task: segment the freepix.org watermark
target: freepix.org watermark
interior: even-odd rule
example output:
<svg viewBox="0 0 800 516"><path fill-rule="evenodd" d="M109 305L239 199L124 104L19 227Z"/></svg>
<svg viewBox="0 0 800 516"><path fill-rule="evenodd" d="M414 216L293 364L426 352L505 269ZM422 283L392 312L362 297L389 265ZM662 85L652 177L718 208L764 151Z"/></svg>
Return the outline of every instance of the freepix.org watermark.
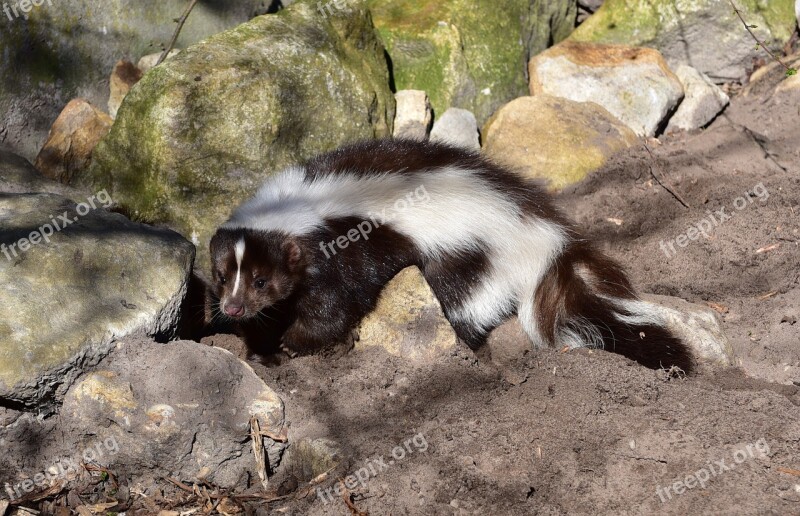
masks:
<svg viewBox="0 0 800 516"><path fill-rule="evenodd" d="M756 198L763 203L769 198L769 192L763 183L759 183L752 190L752 192L746 192L744 196L735 198L732 204L734 209L729 211L727 207L723 206L716 211L706 210L707 216L689 227L685 232L670 240L661 240L659 244L660 248L667 258L671 258L677 254L676 245L680 248L684 248L688 246L691 241L695 241L701 236L708 239L712 230L733 217L735 213L741 211L750 205L754 203Z"/></svg>
<svg viewBox="0 0 800 516"><path fill-rule="evenodd" d="M28 20L28 13L35 7L39 7L46 3L52 7L52 0L20 0L17 4L13 3L10 5L6 3L3 3L2 9L11 22L13 21L21 16Z"/></svg>
<svg viewBox="0 0 800 516"><path fill-rule="evenodd" d="M317 8L320 13L325 18L333 15L335 11L343 10L346 6L347 0L324 0L318 3Z"/></svg>
<svg viewBox="0 0 800 516"><path fill-rule="evenodd" d="M9 245L5 243L0 244L0 250L5 256L8 261L18 258L19 254L26 252L32 247L42 242L50 243L50 237L72 224L78 221L80 217L87 215L89 212L97 208L96 200L100 202L103 208L108 208L114 203L105 189L87 198L87 202L82 202L76 205L75 210L76 215L70 218L70 211L65 211L59 215L50 217L50 223L45 224L30 233L27 237L19 239L18 241Z"/></svg>
<svg viewBox="0 0 800 516"><path fill-rule="evenodd" d="M36 489L45 489L51 486L60 479L64 478L71 473L76 473L82 462L86 464L98 462L108 455L114 455L119 452L119 445L114 437L109 437L92 447L88 447L82 451L79 458L69 457L62 458L42 472L37 473L31 477L12 486L6 482L4 487L11 500L19 500Z"/></svg>
<svg viewBox="0 0 800 516"><path fill-rule="evenodd" d="M369 460L366 465L360 468L340 482L324 490L317 488L317 498L325 503L342 497L342 486L351 491L359 487L365 487L368 480L376 476L381 472L389 469L395 464L416 452L425 452L428 448L427 440L422 433L418 433L392 449L390 458L382 456Z"/></svg>
<svg viewBox="0 0 800 516"><path fill-rule="evenodd" d="M704 489L708 481L726 472L733 470L740 464L755 457L764 458L769 454L770 448L765 439L762 438L755 442L736 449L733 453L733 459L730 463L724 458L720 460L709 462L705 467L701 468L681 479L676 479L672 484L665 486L660 486L656 489L656 493L663 504L672 499L673 495L680 495L699 486Z"/></svg>
<svg viewBox="0 0 800 516"><path fill-rule="evenodd" d="M379 213L368 213L368 220L364 220L345 234L339 236L335 239L328 242L320 242L319 246L327 259L337 254L337 249L342 250L348 247L350 243L354 243L362 239L365 241L369 240L369 234L374 230L397 217L402 212L420 203L424 203L429 201L430 197L423 184L411 192L410 192L403 198L397 199L393 205L391 211L387 206Z"/></svg>

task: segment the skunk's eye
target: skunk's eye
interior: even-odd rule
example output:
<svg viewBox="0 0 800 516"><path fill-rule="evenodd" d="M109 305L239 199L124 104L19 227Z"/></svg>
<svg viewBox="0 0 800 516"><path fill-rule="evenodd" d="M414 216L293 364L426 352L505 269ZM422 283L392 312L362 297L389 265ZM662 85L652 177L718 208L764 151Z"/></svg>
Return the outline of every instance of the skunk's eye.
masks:
<svg viewBox="0 0 800 516"><path fill-rule="evenodd" d="M266 285L266 280L264 279L257 279L254 284L256 289L263 289Z"/></svg>
<svg viewBox="0 0 800 516"><path fill-rule="evenodd" d="M220 275L219 279L219 283L222 285L223 285L227 282L226 281L225 277Z"/></svg>

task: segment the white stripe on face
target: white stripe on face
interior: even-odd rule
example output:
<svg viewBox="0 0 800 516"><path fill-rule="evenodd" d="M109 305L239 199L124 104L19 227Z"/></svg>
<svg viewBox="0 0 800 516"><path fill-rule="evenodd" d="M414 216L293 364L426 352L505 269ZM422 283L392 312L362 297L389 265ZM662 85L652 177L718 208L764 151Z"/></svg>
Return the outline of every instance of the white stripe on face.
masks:
<svg viewBox="0 0 800 516"><path fill-rule="evenodd" d="M237 264L237 272L233 289L232 296L236 296L239 286L240 282L241 270L241 265L243 258L245 250L245 241L243 236L237 242L235 246L235 256Z"/></svg>

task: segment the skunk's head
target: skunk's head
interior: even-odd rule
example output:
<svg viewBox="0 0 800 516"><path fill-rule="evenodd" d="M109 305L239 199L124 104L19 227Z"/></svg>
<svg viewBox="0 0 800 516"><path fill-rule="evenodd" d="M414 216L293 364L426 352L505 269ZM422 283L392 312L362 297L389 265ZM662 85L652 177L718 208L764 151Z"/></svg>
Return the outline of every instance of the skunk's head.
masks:
<svg viewBox="0 0 800 516"><path fill-rule="evenodd" d="M301 245L296 239L285 234L237 228L232 229L222 228L216 232L210 243L213 288L219 300L221 313L233 319L238 319L254 317L262 310L291 295L302 278L306 265L305 254Z"/></svg>

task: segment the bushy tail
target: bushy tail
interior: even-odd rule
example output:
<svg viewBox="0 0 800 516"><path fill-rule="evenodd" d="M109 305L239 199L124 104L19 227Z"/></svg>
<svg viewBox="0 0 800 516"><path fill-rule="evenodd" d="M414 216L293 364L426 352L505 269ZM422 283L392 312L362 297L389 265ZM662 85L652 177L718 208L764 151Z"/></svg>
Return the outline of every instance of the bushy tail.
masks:
<svg viewBox="0 0 800 516"><path fill-rule="evenodd" d="M692 369L692 356L686 345L666 329L663 318L651 306L639 300L621 267L586 242L578 240L571 243L545 274L536 291L534 313L537 328L543 341L551 346L590 347L601 348L627 357L653 369L678 367L688 374Z"/></svg>

